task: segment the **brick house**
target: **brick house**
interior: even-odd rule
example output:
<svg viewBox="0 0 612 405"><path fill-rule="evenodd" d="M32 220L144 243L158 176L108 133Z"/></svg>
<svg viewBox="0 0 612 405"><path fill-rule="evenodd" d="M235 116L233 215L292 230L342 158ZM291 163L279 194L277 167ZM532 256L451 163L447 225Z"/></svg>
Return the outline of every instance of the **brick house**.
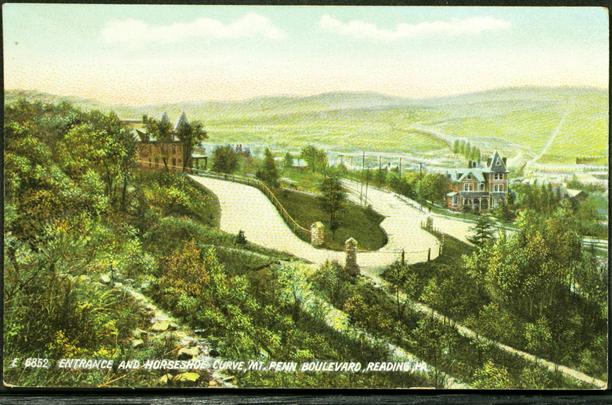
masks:
<svg viewBox="0 0 612 405"><path fill-rule="evenodd" d="M449 182L449 191L446 196L446 203L448 208L455 210L463 210L465 207L481 212L498 206L507 202L508 198L508 171L506 167L506 158L502 158L497 151L487 161L486 167L482 167L479 162L469 161L467 168L450 169L446 171L447 178Z"/></svg>
<svg viewBox="0 0 612 405"><path fill-rule="evenodd" d="M185 113L182 113L173 127L172 141L162 142L154 138L141 129L133 128L133 132L134 136L139 142L137 146L137 160L139 165L143 168L149 168L154 169L164 168L164 157L166 157L166 163L169 169L175 171L181 171L182 169L184 156L183 151L183 144L174 134L181 123L187 121ZM167 121L168 117L165 112L160 120Z"/></svg>

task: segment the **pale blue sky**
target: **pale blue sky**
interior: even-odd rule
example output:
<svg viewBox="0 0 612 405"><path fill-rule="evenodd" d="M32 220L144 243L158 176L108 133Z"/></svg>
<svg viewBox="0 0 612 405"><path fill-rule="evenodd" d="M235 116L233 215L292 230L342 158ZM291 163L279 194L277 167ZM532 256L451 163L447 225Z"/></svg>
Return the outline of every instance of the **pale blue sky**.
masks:
<svg viewBox="0 0 612 405"><path fill-rule="evenodd" d="M285 94L307 95L330 91L374 91L409 97L426 97L476 91L499 87L530 85L554 86L569 85L608 87L608 13L604 8L390 7L201 6L5 4L3 8L5 88L33 89L58 94L95 98L106 102L147 103L193 100L239 99L262 95Z"/></svg>

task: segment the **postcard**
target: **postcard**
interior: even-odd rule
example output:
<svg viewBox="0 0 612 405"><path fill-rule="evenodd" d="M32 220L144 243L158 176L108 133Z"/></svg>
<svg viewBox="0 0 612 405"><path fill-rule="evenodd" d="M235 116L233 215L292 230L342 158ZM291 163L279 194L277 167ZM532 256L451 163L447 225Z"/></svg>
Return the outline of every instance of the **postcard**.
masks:
<svg viewBox="0 0 612 405"><path fill-rule="evenodd" d="M124 388L205 388L596 389L607 388L608 333L609 31L608 9L597 7L497 7L7 4L2 7L4 67L4 142L3 383L5 387Z"/></svg>

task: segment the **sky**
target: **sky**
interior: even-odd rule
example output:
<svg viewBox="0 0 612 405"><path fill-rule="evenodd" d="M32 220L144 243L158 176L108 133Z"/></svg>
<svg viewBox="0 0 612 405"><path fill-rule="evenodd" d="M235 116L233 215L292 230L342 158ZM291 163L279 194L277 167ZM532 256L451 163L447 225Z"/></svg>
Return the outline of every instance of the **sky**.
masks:
<svg viewBox="0 0 612 405"><path fill-rule="evenodd" d="M236 100L268 95L309 95L337 91L369 91L414 98L443 96L513 86L589 86L608 89L609 52L608 15L607 9L594 7L399 7L131 5L3 4L4 83L6 89L36 90L59 95L85 97L105 102L137 105L167 102L214 100Z"/></svg>

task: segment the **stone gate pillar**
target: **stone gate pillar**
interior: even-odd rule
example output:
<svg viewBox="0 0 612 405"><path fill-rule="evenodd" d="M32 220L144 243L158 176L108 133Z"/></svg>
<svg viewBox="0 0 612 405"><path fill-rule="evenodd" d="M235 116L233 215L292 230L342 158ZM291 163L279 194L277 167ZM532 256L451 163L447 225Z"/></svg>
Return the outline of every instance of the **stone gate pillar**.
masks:
<svg viewBox="0 0 612 405"><path fill-rule="evenodd" d="M352 276L356 276L360 274L360 270L357 261L356 253L357 249L358 243L355 239L351 237L345 241L345 251L346 255L345 264L345 271Z"/></svg>
<svg viewBox="0 0 612 405"><path fill-rule="evenodd" d="M427 230L432 230L433 228L433 217L430 215L429 214L426 218L426 222L425 227Z"/></svg>
<svg viewBox="0 0 612 405"><path fill-rule="evenodd" d="M325 233L325 227L323 223L318 221L311 225L311 245L315 247L319 247L323 245L324 241Z"/></svg>

